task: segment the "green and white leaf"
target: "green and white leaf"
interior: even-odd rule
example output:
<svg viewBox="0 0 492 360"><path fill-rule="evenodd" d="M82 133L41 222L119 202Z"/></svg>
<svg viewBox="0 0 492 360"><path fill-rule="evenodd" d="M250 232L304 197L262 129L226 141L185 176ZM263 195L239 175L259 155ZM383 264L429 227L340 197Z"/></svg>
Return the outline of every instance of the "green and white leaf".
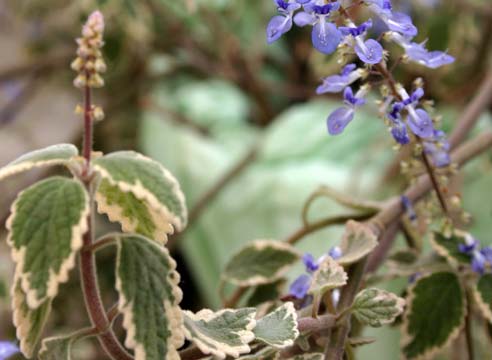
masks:
<svg viewBox="0 0 492 360"><path fill-rule="evenodd" d="M223 278L234 284L241 286L251 286L275 282L284 275L289 268L296 263L300 256L298 252L290 245L279 241L271 240L257 240L247 245L234 255L227 264L223 273Z"/></svg>
<svg viewBox="0 0 492 360"><path fill-rule="evenodd" d="M437 253L441 256L447 259L450 264L456 266L459 264L470 264L471 260L471 256L467 254L459 252L459 244L465 244L465 233L459 232L455 232L451 237L447 237L440 233L435 232L431 234L430 242Z"/></svg>
<svg viewBox="0 0 492 360"><path fill-rule="evenodd" d="M390 292L374 288L368 288L370 289L365 289L358 293L354 300L352 307L352 312L355 317L360 323L374 327L379 327L385 324L392 323L403 311L405 304L405 300Z"/></svg>
<svg viewBox="0 0 492 360"><path fill-rule="evenodd" d="M153 212L151 217L167 224L160 226L166 229L168 234L172 233L171 225L178 231L184 230L187 220L187 212L184 194L182 192L178 182L170 172L157 162L136 152L130 151L122 151L112 153L94 160L93 164L94 170L100 174L102 178L108 181L112 186L116 186L125 192L130 192L138 199L143 201L148 204L148 209Z"/></svg>
<svg viewBox="0 0 492 360"><path fill-rule="evenodd" d="M74 267L76 254L82 245L82 237L87 229L87 217L89 213L88 196L82 184L77 180L60 177L52 177L31 186L19 194L11 209L11 213L6 225L9 232L7 241L11 248L12 257L16 264L16 275L21 281L23 291L27 294L27 304L34 309L38 307L48 299L56 296L59 284L67 281L70 270Z"/></svg>
<svg viewBox="0 0 492 360"><path fill-rule="evenodd" d="M346 265L356 262L370 253L377 245L378 241L377 237L369 226L365 224L350 220L347 223L340 247L343 255L337 260L339 264Z"/></svg>
<svg viewBox="0 0 492 360"><path fill-rule="evenodd" d="M182 298L182 292L178 286L180 277L176 270L176 263L169 254L168 250L153 241L138 235L123 235L119 238L118 245L116 280L116 287L120 298L118 308L123 315L123 326L127 331L125 346L135 350L135 360L158 360L167 359L172 360L179 359L177 348L181 347L184 341L184 337L182 329L183 320L181 311L178 305Z"/></svg>
<svg viewBox="0 0 492 360"><path fill-rule="evenodd" d="M243 308L241 309L225 309L215 312L208 309L204 309L195 314L189 311L184 311L184 329L186 338L191 341L205 354L210 354L223 359L227 356L237 357L241 354L249 353L251 350L248 344L255 339L255 335L252 331L256 325L255 316L257 311L253 308Z"/></svg>
<svg viewBox="0 0 492 360"><path fill-rule="evenodd" d="M38 356L39 360L71 360L71 351L73 343L79 338L75 335L69 335L67 336L63 336L51 337L47 338L42 341L42 346Z"/></svg>
<svg viewBox="0 0 492 360"><path fill-rule="evenodd" d="M120 222L123 232L140 234L163 244L166 240L166 234L173 233L173 228L171 224L158 217L158 213L152 210L146 202L137 198L132 192L121 191L120 187L112 185L108 180L102 179L95 196L97 203L97 209L99 213L108 215L109 220L113 222Z"/></svg>
<svg viewBox="0 0 492 360"><path fill-rule="evenodd" d="M320 265L318 269L314 272L312 280L311 285L308 291L309 293L314 295L316 294L323 295L326 291L343 286L347 283L348 277L343 268L343 267L330 257L327 257Z"/></svg>
<svg viewBox="0 0 492 360"><path fill-rule="evenodd" d="M277 360L280 358L280 354L279 350L276 349L271 347L266 347L262 349L253 354L249 354L238 358L240 360Z"/></svg>
<svg viewBox="0 0 492 360"><path fill-rule="evenodd" d="M16 335L20 343L20 349L23 355L27 358L31 358L33 355L41 336L46 322L51 310L51 299L48 299L35 309L31 309L28 305L26 300L26 296L22 288L20 279L16 278L12 287L11 295L12 300L13 323L16 328Z"/></svg>
<svg viewBox="0 0 492 360"><path fill-rule="evenodd" d="M480 277L474 290L475 299L483 315L488 321L492 323L492 274L485 274Z"/></svg>
<svg viewBox="0 0 492 360"><path fill-rule="evenodd" d="M324 358L324 354L320 353L306 353L308 354L297 355L288 359L292 360L323 360Z"/></svg>
<svg viewBox="0 0 492 360"><path fill-rule="evenodd" d="M70 161L70 160L78 155L78 150L73 144L57 144L59 145L54 145L27 153L21 156L0 169L0 181L15 174L26 171L33 168L55 165L67 165Z"/></svg>
<svg viewBox="0 0 492 360"><path fill-rule="evenodd" d="M257 321L256 326L253 331L256 339L276 348L284 348L292 345L299 334L297 327L297 314L292 302L287 302L262 318Z"/></svg>
<svg viewBox="0 0 492 360"><path fill-rule="evenodd" d="M458 336L464 323L466 312L466 298L457 275L450 272L438 272L419 278L415 284L410 288L407 300L407 310L404 317L403 325L404 333L402 337L402 351L406 359L432 358L438 351L446 346Z"/></svg>

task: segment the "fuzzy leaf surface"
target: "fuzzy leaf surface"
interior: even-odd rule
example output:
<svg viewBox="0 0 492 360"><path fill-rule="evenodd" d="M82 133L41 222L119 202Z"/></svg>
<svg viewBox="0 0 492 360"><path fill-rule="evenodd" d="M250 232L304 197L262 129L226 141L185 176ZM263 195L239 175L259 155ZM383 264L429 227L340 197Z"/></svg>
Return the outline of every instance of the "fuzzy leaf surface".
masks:
<svg viewBox="0 0 492 360"><path fill-rule="evenodd" d="M284 275L287 270L299 259L299 254L293 247L280 241L268 240L256 240L243 248L232 257L226 265L223 277L230 282L240 286L250 286L270 283L274 282Z"/></svg>
<svg viewBox="0 0 492 360"><path fill-rule="evenodd" d="M256 326L253 331L255 335L256 339L276 348L284 348L292 345L299 334L297 327L297 314L292 302L287 302L262 318L258 320Z"/></svg>
<svg viewBox="0 0 492 360"><path fill-rule="evenodd" d="M54 145L27 153L21 156L0 169L0 180L1 180L10 176L34 168L55 165L67 165L71 159L78 155L78 150L73 144L57 144L59 145Z"/></svg>
<svg viewBox="0 0 492 360"><path fill-rule="evenodd" d="M26 358L31 358L33 355L41 336L46 322L51 311L51 299L47 300L34 310L27 305L26 296L21 286L21 281L16 278L12 290L12 301L13 323L16 328L16 335L20 342L20 350Z"/></svg>
<svg viewBox="0 0 492 360"><path fill-rule="evenodd" d="M119 296L119 310L123 315L123 326L127 331L125 345L135 351L135 359L140 360L158 360L167 359L171 360L180 359L177 350L184 342L182 327L182 315L178 304L182 298L182 292L178 286L180 279L179 275L176 271L176 263L170 256L167 250L149 239L136 235L122 235L118 242L117 268L116 275L117 279L116 286Z"/></svg>
<svg viewBox="0 0 492 360"><path fill-rule="evenodd" d="M215 312L208 309L202 310L195 314L189 311L184 311L184 328L186 338L191 341L205 354L211 354L223 359L227 356L237 357L242 354L251 352L248 344L256 337L252 330L256 324L255 318L256 310L253 308L243 308L241 309L225 309Z"/></svg>
<svg viewBox="0 0 492 360"><path fill-rule="evenodd" d="M99 173L103 179L107 180L112 186L117 186L121 191L132 193L134 197L146 203L151 214L152 221L157 221L165 223L165 225L161 225L167 234L173 233L173 228L180 231L185 227L187 220L187 213L184 195L181 190L178 182L170 172L157 162L136 152L130 151L121 151L112 153L94 160L93 164L95 171ZM128 197L124 199L116 202L128 201ZM162 239L166 240L166 234L162 234Z"/></svg>
<svg viewBox="0 0 492 360"><path fill-rule="evenodd" d="M348 277L343 268L343 267L330 257L327 257L320 265L318 269L314 272L312 280L311 285L308 291L311 294L324 294L326 291L343 286L347 283Z"/></svg>
<svg viewBox="0 0 492 360"><path fill-rule="evenodd" d="M119 222L124 232L139 234L162 243L166 241L166 234L174 232L171 224L156 216L156 212L152 210L146 202L137 198L132 192L126 192L121 190L118 186L112 185L107 179L103 179L99 186L96 194L97 208L99 213L108 215L110 221Z"/></svg>
<svg viewBox="0 0 492 360"><path fill-rule="evenodd" d="M437 352L457 337L463 324L466 313L466 302L464 292L456 275L450 272L438 272L421 278L410 288L407 303L407 309L404 319L404 335L402 339L402 352L408 359L425 358L431 358Z"/></svg>
<svg viewBox="0 0 492 360"><path fill-rule="evenodd" d="M370 253L377 245L378 241L376 236L369 226L355 221L350 220L347 223L340 247L342 252L342 257L336 260L339 264L346 265L356 262Z"/></svg>
<svg viewBox="0 0 492 360"><path fill-rule="evenodd" d="M492 323L492 274L483 274L479 279L476 286L474 293L477 303L484 316L488 321Z"/></svg>
<svg viewBox="0 0 492 360"><path fill-rule="evenodd" d="M35 184L21 192L12 206L10 216L7 222L8 236L7 241L11 249L13 259L16 264L16 276L21 280L22 288L27 296L27 303L32 308L36 308L48 299L56 296L59 284L68 280L69 271L74 267L76 254L82 245L82 237L87 229L87 216L89 212L88 197L82 184L76 180L60 177L52 177Z"/></svg>
<svg viewBox="0 0 492 360"><path fill-rule="evenodd" d="M369 325L373 327L379 327L385 324L392 323L398 315L402 314L405 304L405 300L390 292L374 288L365 289L358 293L354 300L353 309L353 314L361 324Z"/></svg>

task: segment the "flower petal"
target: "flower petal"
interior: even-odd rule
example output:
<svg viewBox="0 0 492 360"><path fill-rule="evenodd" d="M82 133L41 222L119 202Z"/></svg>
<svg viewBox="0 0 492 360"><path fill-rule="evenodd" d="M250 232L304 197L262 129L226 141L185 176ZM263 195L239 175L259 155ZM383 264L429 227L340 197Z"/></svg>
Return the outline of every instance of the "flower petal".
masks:
<svg viewBox="0 0 492 360"><path fill-rule="evenodd" d="M333 111L329 116L327 120L328 132L332 135L337 135L343 132L343 131L348 124L354 117L354 109L345 107L340 107Z"/></svg>
<svg viewBox="0 0 492 360"><path fill-rule="evenodd" d="M383 53L383 49L381 45L374 39L370 39L364 42L357 42L355 46L355 51L358 56L360 60L368 64L375 64L379 63L382 59Z"/></svg>
<svg viewBox="0 0 492 360"><path fill-rule="evenodd" d="M316 49L322 53L326 54L330 54L334 52L337 48L340 42L342 37L340 33L334 24L325 22L324 19L313 27L312 34L312 41L313 45Z"/></svg>

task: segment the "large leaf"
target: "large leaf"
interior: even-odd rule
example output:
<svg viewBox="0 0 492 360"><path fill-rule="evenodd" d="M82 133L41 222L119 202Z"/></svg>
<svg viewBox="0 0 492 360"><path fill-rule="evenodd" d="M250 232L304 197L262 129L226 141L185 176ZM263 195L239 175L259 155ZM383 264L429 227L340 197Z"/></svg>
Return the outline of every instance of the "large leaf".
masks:
<svg viewBox="0 0 492 360"><path fill-rule="evenodd" d="M323 295L326 291L343 286L347 283L348 277L343 268L343 267L330 257L327 257L320 265L318 269L314 272L312 280L310 287L308 291L311 294L318 294Z"/></svg>
<svg viewBox="0 0 492 360"><path fill-rule="evenodd" d="M434 232L431 237L430 241L433 247L437 253L447 259L452 265L465 264L470 264L471 260L471 256L467 254L463 253L459 251L459 244L465 244L464 236L460 236L459 234L454 234L449 237L447 237L440 233Z"/></svg>
<svg viewBox="0 0 492 360"><path fill-rule="evenodd" d="M276 348L284 348L292 345L299 334L297 327L297 316L296 311L292 302L287 302L262 318L258 320L256 326L253 331L255 335L256 339Z"/></svg>
<svg viewBox="0 0 492 360"><path fill-rule="evenodd" d="M21 351L26 358L31 358L42 334L43 329L47 319L51 311L51 299L48 299L34 310L29 307L26 301L26 295L22 289L20 279L15 279L12 289L12 300L13 322L16 329L16 333L17 337L20 341L20 347Z"/></svg>
<svg viewBox="0 0 492 360"><path fill-rule="evenodd" d="M152 217L173 226L180 232L185 226L187 221L187 213L184 195L181 190L177 181L169 171L153 160L135 152L131 151L122 151L109 154L103 157L94 160L93 165L95 170L106 180L112 185L116 186L125 192L130 192L138 199L142 200L148 204L148 209L155 213L150 216ZM160 225L166 229L166 233L172 233L172 228L166 225Z"/></svg>
<svg viewBox="0 0 492 360"><path fill-rule="evenodd" d="M107 214L110 221L116 222L120 222L124 232L139 234L162 243L166 241L166 234L174 232L171 224L158 217L156 212L152 210L146 202L137 198L132 192L121 191L120 187L112 185L108 180L103 179L98 188L96 195L97 206L98 212Z"/></svg>
<svg viewBox="0 0 492 360"><path fill-rule="evenodd" d="M401 314L405 305L405 300L390 292L374 288L365 289L358 293L354 300L352 307L353 314L361 323L375 327L379 327L384 324L388 324L393 322L397 316Z"/></svg>
<svg viewBox="0 0 492 360"><path fill-rule="evenodd" d="M251 352L248 344L256 337L252 331L256 324L255 318L256 310L253 308L244 308L242 309L226 309L216 312L206 309L204 309L195 314L189 311L184 311L184 328L186 338L191 341L205 354L211 354L223 359L227 356L237 357L242 354Z"/></svg>
<svg viewBox="0 0 492 360"><path fill-rule="evenodd" d="M432 358L433 354L444 347L458 336L464 321L466 313L466 299L458 278L453 272L440 272L419 278L412 288L410 288L407 302L408 306L404 319L404 335L402 339L402 350L407 359L426 358Z"/></svg>
<svg viewBox="0 0 492 360"><path fill-rule="evenodd" d="M242 286L250 286L274 282L280 278L299 258L298 252L291 246L283 242L271 240L257 240L243 248L232 257L226 266L223 275L225 279L235 284Z"/></svg>
<svg viewBox="0 0 492 360"><path fill-rule="evenodd" d="M480 308L484 317L492 323L492 274L485 274L479 278L474 293L476 301Z"/></svg>
<svg viewBox="0 0 492 360"><path fill-rule="evenodd" d="M359 260L370 253L378 244L377 237L368 225L350 220L347 223L340 247L342 251L342 258L337 259L338 263L345 265L353 263Z"/></svg>
<svg viewBox="0 0 492 360"><path fill-rule="evenodd" d="M180 359L177 350L184 342L182 327L182 314L178 305L182 298L182 292L178 286L180 278L176 270L176 263L170 256L167 250L154 242L144 237L136 235L122 235L118 242L117 269L116 275L117 279L116 286L120 298L118 307L123 316L123 325L127 332L125 345L135 351L135 359L144 360Z"/></svg>
<svg viewBox="0 0 492 360"><path fill-rule="evenodd" d="M27 153L0 169L0 180L12 175L37 167L41 167L53 165L64 165L68 164L70 160L78 154L78 150L74 145L68 144L57 144L59 145L54 145Z"/></svg>
<svg viewBox="0 0 492 360"><path fill-rule="evenodd" d="M22 288L27 296L27 303L32 308L37 308L49 298L56 296L59 284L68 280L68 274L75 264L76 252L82 247L82 237L87 229L87 216L89 212L88 197L82 184L76 180L60 177L52 177L33 185L22 192L12 206L10 216L7 222L8 236L7 241L12 250L12 256L16 264L16 273L22 284Z"/></svg>

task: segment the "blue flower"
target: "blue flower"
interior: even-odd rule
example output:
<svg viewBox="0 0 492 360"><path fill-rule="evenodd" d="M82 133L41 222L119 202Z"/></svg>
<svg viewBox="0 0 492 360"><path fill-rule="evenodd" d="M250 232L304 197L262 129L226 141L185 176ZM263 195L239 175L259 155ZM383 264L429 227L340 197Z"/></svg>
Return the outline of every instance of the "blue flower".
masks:
<svg viewBox="0 0 492 360"><path fill-rule="evenodd" d="M277 6L277 9L281 15L274 16L270 21L267 26L267 42L270 44L277 40L285 33L289 31L292 27L292 21L293 15L295 10L299 9L302 6L296 2L292 2L283 0L274 0L274 2Z"/></svg>
<svg viewBox="0 0 492 360"><path fill-rule="evenodd" d="M474 272L481 274L485 273L485 268L487 265L492 266L492 248L487 246L480 249L480 245L479 241L468 234L465 238L465 243L458 244L458 249L460 252L470 256L471 258L471 267Z"/></svg>
<svg viewBox="0 0 492 360"><path fill-rule="evenodd" d="M362 69L356 69L356 64L349 64L344 66L340 74L341 75L332 75L324 78L322 84L317 87L316 92L318 95L326 93L336 93L341 91L354 82L365 75L366 71Z"/></svg>
<svg viewBox="0 0 492 360"><path fill-rule="evenodd" d="M448 141L444 132L439 130L435 130L433 138L429 140L423 141L423 148L425 153L430 156L434 165L439 168L447 166L451 163L451 159L449 154L450 146Z"/></svg>
<svg viewBox="0 0 492 360"><path fill-rule="evenodd" d="M410 200L407 196L403 195L402 194L401 199L402 205L408 217L411 221L415 221L417 218L417 216Z"/></svg>
<svg viewBox="0 0 492 360"><path fill-rule="evenodd" d="M390 30L398 33L402 35L407 38L412 38L417 35L418 31L416 27L413 25L412 20L409 16L403 13L397 12L393 12L392 9L391 3L389 0L377 1L366 1L369 5L369 7L386 25Z"/></svg>
<svg viewBox="0 0 492 360"><path fill-rule="evenodd" d="M8 341L0 341L0 360L5 360L9 358L15 354L19 353L19 349L18 347L15 343Z"/></svg>
<svg viewBox="0 0 492 360"><path fill-rule="evenodd" d="M354 50L357 55L362 62L369 64L375 64L379 63L382 59L383 55L383 49L381 45L375 40L371 39L364 41L365 34L368 29L372 27L372 20L369 20L358 26L352 23L349 23L350 27L340 27L339 29L341 33L345 36L352 36L355 42Z"/></svg>
<svg viewBox="0 0 492 360"><path fill-rule="evenodd" d="M439 51L428 51L425 47L425 41L422 43L418 43L412 42L407 38L395 32L389 32L386 36L391 40L398 44L404 49L409 60L430 68L434 69L454 62L455 58L445 52Z"/></svg>
<svg viewBox="0 0 492 360"><path fill-rule="evenodd" d="M318 269L320 264L325 260L326 256L329 256L336 260L342 256L342 250L337 246L330 249L327 255L322 256L316 260L314 259L313 255L309 253L305 253L302 258L307 273L303 274L296 278L289 288L289 294L294 297L298 299L302 299L306 296L311 284L312 278L312 274Z"/></svg>
<svg viewBox="0 0 492 360"><path fill-rule="evenodd" d="M345 128L352 120L354 116L356 107L361 106L365 104L365 99L363 98L366 94L368 90L366 87L360 89L354 97L351 87L346 87L344 91L344 102L345 106L336 109L328 116L327 123L328 131L330 135L337 135L343 132Z"/></svg>

